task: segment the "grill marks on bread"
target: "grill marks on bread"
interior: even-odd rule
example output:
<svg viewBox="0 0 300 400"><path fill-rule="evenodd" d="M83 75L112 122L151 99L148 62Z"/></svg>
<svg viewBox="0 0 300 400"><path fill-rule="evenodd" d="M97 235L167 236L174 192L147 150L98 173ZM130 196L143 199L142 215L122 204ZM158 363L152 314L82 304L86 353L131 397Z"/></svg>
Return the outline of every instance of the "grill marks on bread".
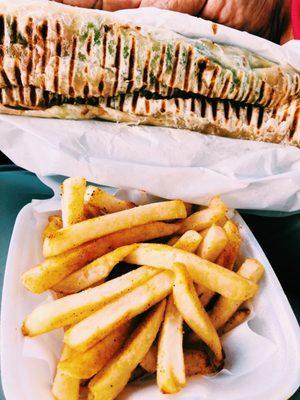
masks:
<svg viewBox="0 0 300 400"><path fill-rule="evenodd" d="M68 23L60 14L46 15L44 11L34 17L27 17L12 11L7 14L0 12L0 46L3 46L3 57L8 59L14 52L14 59L18 59L22 74L15 74L11 80L11 73L6 70L10 68L10 62L0 63L1 71L0 87L13 85L19 77L24 85L31 85L66 96L78 97L92 97L97 95L114 96L123 93L132 93L143 88L162 95L170 95L174 88L209 97L234 100L249 103L255 103L270 107L276 106L281 102L289 102L293 97L299 97L300 89L300 78L298 73L288 73L281 69L280 76L280 87L281 91L271 86L267 74L268 68L263 68L265 75L257 73L255 69L249 70L244 69L236 70L222 64L222 60L217 60L206 55L192 42L180 40L169 42L159 42L150 34L137 27L111 21L100 15L91 14L91 21L83 24L75 11L68 15ZM159 60L152 65L151 61L155 56L153 48L156 44L160 49ZM123 68L128 70L127 76L119 71ZM69 71L69 78L65 77L67 67ZM27 39L21 45L20 38ZM74 41L76 41L76 47L74 52ZM24 47L23 55L20 46ZM23 70L25 64L27 69Z"/></svg>

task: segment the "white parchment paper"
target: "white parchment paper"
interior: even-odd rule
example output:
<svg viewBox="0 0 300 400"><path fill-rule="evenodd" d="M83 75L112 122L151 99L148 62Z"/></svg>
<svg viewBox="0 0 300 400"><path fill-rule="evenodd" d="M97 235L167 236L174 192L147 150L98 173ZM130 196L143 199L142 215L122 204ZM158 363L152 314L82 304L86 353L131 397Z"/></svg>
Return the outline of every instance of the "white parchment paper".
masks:
<svg viewBox="0 0 300 400"><path fill-rule="evenodd" d="M80 174L97 183L117 187L142 189L152 194L168 198L179 198L196 203L206 203L213 194L221 194L230 207L267 210L295 211L300 209L300 149L279 145L214 137L184 130L144 126L134 126L98 121L71 121L49 120L0 115L0 149L17 164L42 176L55 174L68 175ZM220 25L214 35L211 22L183 14L163 10L142 8L135 10L124 10L114 13L115 18L141 25L154 26L161 29L157 32L158 37L171 38L179 34L184 35L190 39L204 37L220 42L244 47L272 60L281 63L288 62L300 70L300 46L298 41L291 41L282 47L261 38ZM164 31L166 26L175 32Z"/></svg>

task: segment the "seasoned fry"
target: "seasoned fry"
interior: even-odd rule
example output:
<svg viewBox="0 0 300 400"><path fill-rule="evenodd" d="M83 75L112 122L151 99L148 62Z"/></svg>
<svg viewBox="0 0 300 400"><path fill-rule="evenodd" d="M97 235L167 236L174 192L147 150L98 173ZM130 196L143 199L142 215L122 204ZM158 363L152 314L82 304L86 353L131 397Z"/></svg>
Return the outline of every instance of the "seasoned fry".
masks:
<svg viewBox="0 0 300 400"><path fill-rule="evenodd" d="M182 236L179 236L175 235L177 236L172 236L167 243L169 246L173 246L180 238Z"/></svg>
<svg viewBox="0 0 300 400"><path fill-rule="evenodd" d="M219 219L216 223L216 225L223 227L224 227L224 226L228 220L228 218L225 214L225 216Z"/></svg>
<svg viewBox="0 0 300 400"><path fill-rule="evenodd" d="M203 285L201 284L195 284L195 289L198 296L200 300L203 307L206 307L209 303L215 294L215 292L209 289Z"/></svg>
<svg viewBox="0 0 300 400"><path fill-rule="evenodd" d="M212 225L208 230L205 237L198 248L197 253L200 257L210 261L214 262L227 245L228 239L225 230L221 227L216 225Z"/></svg>
<svg viewBox="0 0 300 400"><path fill-rule="evenodd" d="M142 267L95 287L76 294L71 295L46 303L40 305L25 319L22 330L24 335L31 336L35 336L52 330L61 327L77 323L105 305L109 302L129 292L161 272L155 268L147 267Z"/></svg>
<svg viewBox="0 0 300 400"><path fill-rule="evenodd" d="M67 345L78 351L85 351L91 347L108 334L119 326L150 308L153 305L165 298L170 292L172 288L173 278L173 273L169 271L165 271L156 275L140 286L134 289L129 293L110 303L103 307L99 310L68 330L65 334L64 340Z"/></svg>
<svg viewBox="0 0 300 400"><path fill-rule="evenodd" d="M153 267L172 270L174 262L179 262L185 264L194 282L203 284L208 288L226 297L242 301L254 296L257 290L257 285L253 282L233 272L208 261L202 259L194 254L162 244L157 244L143 243L125 258L125 262L141 265L149 265Z"/></svg>
<svg viewBox="0 0 300 400"><path fill-rule="evenodd" d="M115 213L123 210L132 208L136 206L133 202L129 202L121 200L110 194L101 188L90 185L86 189L84 197L85 209L87 211L89 216L94 217L105 214Z"/></svg>
<svg viewBox="0 0 300 400"><path fill-rule="evenodd" d="M191 215L192 211L193 204L186 202L184 202L186 208L187 214L187 216Z"/></svg>
<svg viewBox="0 0 300 400"><path fill-rule="evenodd" d="M223 356L221 343L217 333L210 319L202 305L198 297L188 272L184 264L179 263L175 263L173 267L175 274L175 278L173 288L174 301L177 308L185 321L190 327L210 348L215 355L218 361L222 360Z"/></svg>
<svg viewBox="0 0 300 400"><path fill-rule="evenodd" d="M86 187L86 179L81 177L74 177L65 179L62 185L62 197L61 201L62 215L63 227L67 227L71 225L75 224L85 219L84 206L84 195ZM53 233L51 237L55 234Z"/></svg>
<svg viewBox="0 0 300 400"><path fill-rule="evenodd" d="M205 229L209 227L224 217L226 213L227 209L225 205L220 198L216 195L211 201L208 208L199 211L191 215L184 220L181 225L180 233L183 233L188 230L193 230L200 231Z"/></svg>
<svg viewBox="0 0 300 400"><path fill-rule="evenodd" d="M157 369L157 383L160 389L164 393L175 393L181 390L181 388L185 386L186 381L183 351L183 327L182 325L183 321L181 316L174 303L173 297L171 294L168 298L164 319L159 337L158 346Z"/></svg>
<svg viewBox="0 0 300 400"><path fill-rule="evenodd" d="M236 261L237 257L239 253L241 242L241 238L239 230L235 223L230 220L225 223L223 228L228 238L228 242L224 249L218 257L215 262L220 265L230 270L232 270Z"/></svg>
<svg viewBox="0 0 300 400"><path fill-rule="evenodd" d="M212 363L208 353L202 350L196 349L184 349L184 358L185 372L186 376L190 376L198 374L205 375L209 375L218 372L218 368ZM140 364L148 373L152 374L156 372L157 368L157 345L153 344L144 358Z"/></svg>
<svg viewBox="0 0 300 400"><path fill-rule="evenodd" d="M58 368L64 373L79 379L89 379L101 370L108 362L121 348L128 337L133 327L132 321L130 321L113 331L102 340L90 349L83 353L76 352L72 355L58 364Z"/></svg>
<svg viewBox="0 0 300 400"><path fill-rule="evenodd" d="M221 296L217 301L212 310L209 314L211 321L214 326L218 331L222 332L222 329L220 330L234 314L236 312L243 302L239 301L232 300ZM262 278L264 271L263 267L257 260L253 259L247 259L240 268L237 273L242 276L256 283ZM188 343L194 343L199 341L199 337L193 332L188 335Z"/></svg>
<svg viewBox="0 0 300 400"><path fill-rule="evenodd" d="M25 287L32 292L38 294L43 292L53 287L73 272L81 268L88 263L97 258L119 247L143 241L171 235L179 229L179 224L170 224L162 222L154 222L143 225L116 232L82 245L61 255L49 258L38 265L25 272L22 276L22 282Z"/></svg>
<svg viewBox="0 0 300 400"><path fill-rule="evenodd" d="M56 215L52 216L51 215L48 219L48 224L44 230L43 233L43 239L46 237L51 237L52 234L56 231L62 228L62 220L60 216Z"/></svg>
<svg viewBox="0 0 300 400"><path fill-rule="evenodd" d="M150 348L146 355L145 356L140 363L140 364L148 373L152 374L156 372L157 368L157 360L158 348L157 343L154 343Z"/></svg>
<svg viewBox="0 0 300 400"><path fill-rule="evenodd" d="M104 236L115 232L151 222L176 219L186 217L186 210L184 204L181 200L174 200L144 205L126 210L89 219L67 227L55 232L51 238L45 238L43 246L43 253L45 257L51 257L60 254L84 243Z"/></svg>
<svg viewBox="0 0 300 400"><path fill-rule="evenodd" d="M58 365L55 378L53 383L52 392L56 400L78 400L79 398L80 380L76 378L70 376L62 371ZM65 345L62 352L61 361L66 359L73 354L73 351Z"/></svg>
<svg viewBox="0 0 300 400"><path fill-rule="evenodd" d="M110 273L116 264L117 264L133 250L136 248L136 244L124 246L118 248L111 252L95 260L91 263L85 266L81 270L76 271L58 284L53 287L55 291L66 294L70 294L78 292L87 288L97 283L101 284L104 280Z"/></svg>
<svg viewBox="0 0 300 400"><path fill-rule="evenodd" d="M113 358L106 367L93 378L89 384L89 400L113 400L121 392L128 382L133 371L145 356L155 339L163 318L165 307L165 301L163 301L153 308L142 323L137 328L126 343L122 351Z"/></svg>
<svg viewBox="0 0 300 400"><path fill-rule="evenodd" d="M223 335L234 329L236 327L241 324L247 319L250 314L250 310L247 308L241 308L236 311L233 315L218 331L220 335Z"/></svg>
<svg viewBox="0 0 300 400"><path fill-rule="evenodd" d="M220 265L230 270L232 270L237 257L238 256L241 240L240 234L237 226L233 222L229 220L225 224L223 229L226 233L228 241L225 247L221 253L217 258L215 262ZM205 307L211 300L215 293L204 286L198 283L195 288L203 306ZM206 238L211 228L208 228L205 234L205 240L207 240ZM201 253L200 248L204 241L203 241L199 248ZM214 245L211 246L214 247Z"/></svg>
<svg viewBox="0 0 300 400"><path fill-rule="evenodd" d="M202 236L197 232L192 230L189 230L184 233L173 245L174 248L178 248L189 252L194 253L197 249L202 240Z"/></svg>
<svg viewBox="0 0 300 400"><path fill-rule="evenodd" d="M238 309L242 302L238 301L231 300L222 296L221 296L216 303L211 311L210 316L212 322L216 329L221 328ZM263 277L264 270L263 266L257 260L253 259L247 259L242 265L239 269L237 273L241 276L246 278L256 283Z"/></svg>

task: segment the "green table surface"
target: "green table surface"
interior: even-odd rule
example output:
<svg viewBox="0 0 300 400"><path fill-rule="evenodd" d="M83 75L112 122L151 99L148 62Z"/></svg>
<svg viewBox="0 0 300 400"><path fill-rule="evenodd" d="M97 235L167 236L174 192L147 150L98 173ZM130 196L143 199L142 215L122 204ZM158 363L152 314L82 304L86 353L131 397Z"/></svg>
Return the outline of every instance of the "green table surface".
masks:
<svg viewBox="0 0 300 400"><path fill-rule="evenodd" d="M242 215L258 240L265 252L278 276L299 321L300 317L299 265L300 253L300 214L288 215L281 213L277 215L273 213L268 216L257 215L243 211ZM12 165L0 166L0 230L1 234L0 247L0 287L2 292L2 286L9 243L15 220L17 215L23 206L35 199L45 199L50 198L53 194L51 190L47 187L33 174L29 172ZM290 400L300 400L300 393L299 390ZM0 400L5 399L1 389Z"/></svg>

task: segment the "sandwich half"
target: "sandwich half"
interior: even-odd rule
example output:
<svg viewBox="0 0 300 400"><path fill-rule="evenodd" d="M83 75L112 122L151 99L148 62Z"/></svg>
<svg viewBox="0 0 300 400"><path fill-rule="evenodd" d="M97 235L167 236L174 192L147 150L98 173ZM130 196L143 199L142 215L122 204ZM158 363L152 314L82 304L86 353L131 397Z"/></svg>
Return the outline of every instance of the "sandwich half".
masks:
<svg viewBox="0 0 300 400"><path fill-rule="evenodd" d="M233 46L218 44L205 39L190 39L155 28L134 26L112 19L109 14L64 6L51 2L35 3L24 6L16 6L5 3L0 5L0 111L11 114L64 118L96 118L137 124L141 123L189 129L203 133L230 137L289 144L300 146L299 110L300 106L300 73L288 65L279 65L246 50Z"/></svg>

